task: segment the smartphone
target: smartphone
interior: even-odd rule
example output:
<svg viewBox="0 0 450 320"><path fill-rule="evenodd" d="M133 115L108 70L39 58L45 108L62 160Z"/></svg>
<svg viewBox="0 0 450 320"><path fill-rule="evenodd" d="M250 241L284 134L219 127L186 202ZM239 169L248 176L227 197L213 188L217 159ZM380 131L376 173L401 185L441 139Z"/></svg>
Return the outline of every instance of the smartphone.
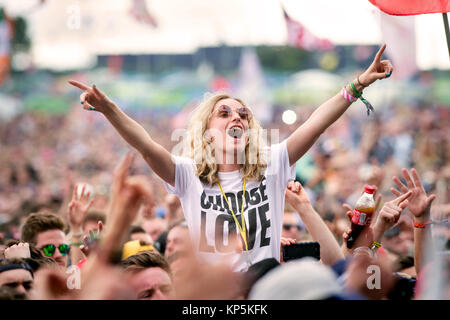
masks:
<svg viewBox="0 0 450 320"><path fill-rule="evenodd" d="M286 262L291 260L300 259L306 257L312 257L320 261L320 244L314 241L312 242L301 242L289 245L285 245L282 250L283 252L283 260Z"/></svg>

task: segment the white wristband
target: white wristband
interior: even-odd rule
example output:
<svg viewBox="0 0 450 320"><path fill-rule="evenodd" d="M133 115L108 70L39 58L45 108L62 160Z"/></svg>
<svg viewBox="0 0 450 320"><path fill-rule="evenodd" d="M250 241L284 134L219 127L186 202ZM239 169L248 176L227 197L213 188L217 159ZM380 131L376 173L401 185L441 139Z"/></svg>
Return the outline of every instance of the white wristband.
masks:
<svg viewBox="0 0 450 320"><path fill-rule="evenodd" d="M355 249L354 248L353 255L357 255L355 254L362 252L366 253L371 257L369 258L373 258L373 252L370 248L366 247L359 247Z"/></svg>

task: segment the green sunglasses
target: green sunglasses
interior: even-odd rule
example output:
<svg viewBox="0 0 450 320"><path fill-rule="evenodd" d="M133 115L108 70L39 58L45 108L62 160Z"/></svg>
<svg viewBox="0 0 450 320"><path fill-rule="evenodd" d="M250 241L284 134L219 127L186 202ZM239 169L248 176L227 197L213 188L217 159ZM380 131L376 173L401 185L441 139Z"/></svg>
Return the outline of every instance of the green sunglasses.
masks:
<svg viewBox="0 0 450 320"><path fill-rule="evenodd" d="M56 247L59 250L62 256L66 256L70 251L70 246L66 244L62 244L57 247L56 246L53 244L49 244L47 245L46 245L41 248L43 251L45 255L50 257L53 256L56 250Z"/></svg>

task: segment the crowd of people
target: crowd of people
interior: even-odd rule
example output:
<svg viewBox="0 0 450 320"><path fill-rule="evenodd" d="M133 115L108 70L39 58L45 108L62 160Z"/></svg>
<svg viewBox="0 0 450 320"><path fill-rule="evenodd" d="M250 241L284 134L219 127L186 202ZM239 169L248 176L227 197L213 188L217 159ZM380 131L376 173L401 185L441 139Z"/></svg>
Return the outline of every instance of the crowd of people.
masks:
<svg viewBox="0 0 450 320"><path fill-rule="evenodd" d="M258 153L255 165L243 163L243 178L236 173L237 166L211 166L206 162L192 165L182 157L165 158L178 141L171 141L171 117L160 117L155 122L148 114L134 115L135 122L118 109L99 89L75 82L83 92L80 98L84 109L75 104L66 115L48 117L43 114L23 113L0 127L0 169L0 299L367 299L448 299L449 241L448 216L450 212L449 108L422 105L385 107L366 118L365 111L344 113L351 103L339 94L318 108L301 108L298 122L288 127L276 119L267 128L280 128L280 144L274 145L267 164ZM198 150L194 138L192 158L223 138L223 147L253 139L242 132L256 127L257 110L250 111L243 102L225 95L213 95L197 109L197 120L226 132L225 138L212 133ZM365 185L376 185L377 207L371 225L366 227L350 250L346 245L354 205ZM313 242L320 246L320 257L304 256L284 262L283 248L296 244ZM378 67L351 82L357 92L392 71L391 65L378 59ZM370 287L368 270L374 265L379 267L379 278ZM440 288L429 276L441 277ZM131 153L127 142L143 156ZM369 74L383 74L378 78L369 78ZM261 167L274 174L262 174ZM190 200L198 193L198 201ZM350 84L345 90L353 92Z"/></svg>

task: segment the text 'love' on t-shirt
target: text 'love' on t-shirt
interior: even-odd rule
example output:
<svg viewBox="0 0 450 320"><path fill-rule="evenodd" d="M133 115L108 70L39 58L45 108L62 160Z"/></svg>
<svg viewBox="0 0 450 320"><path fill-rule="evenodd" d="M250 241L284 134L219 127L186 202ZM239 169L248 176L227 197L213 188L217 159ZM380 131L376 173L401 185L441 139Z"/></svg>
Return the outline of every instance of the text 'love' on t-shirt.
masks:
<svg viewBox="0 0 450 320"><path fill-rule="evenodd" d="M289 167L289 159L285 140L279 144L272 145L269 150L264 178L260 181L247 181L245 193L244 214L247 235L248 255L245 250L241 253L236 252L236 246L229 240L233 237L241 236L230 209L221 192L218 185L210 186L201 182L196 175L196 167L194 162L191 158L173 156L176 166L175 177L175 187L164 182L167 192L176 194L180 198L186 221L189 228L190 236L199 258L206 262L213 263L225 260L231 262L235 271L245 271L248 267L248 262L255 263L264 259L273 257L280 260L280 253L282 221L284 210L284 199L285 189L289 180L295 178L295 164ZM219 172L220 183L225 194L240 225L243 196L243 179L240 170L231 172Z"/></svg>

